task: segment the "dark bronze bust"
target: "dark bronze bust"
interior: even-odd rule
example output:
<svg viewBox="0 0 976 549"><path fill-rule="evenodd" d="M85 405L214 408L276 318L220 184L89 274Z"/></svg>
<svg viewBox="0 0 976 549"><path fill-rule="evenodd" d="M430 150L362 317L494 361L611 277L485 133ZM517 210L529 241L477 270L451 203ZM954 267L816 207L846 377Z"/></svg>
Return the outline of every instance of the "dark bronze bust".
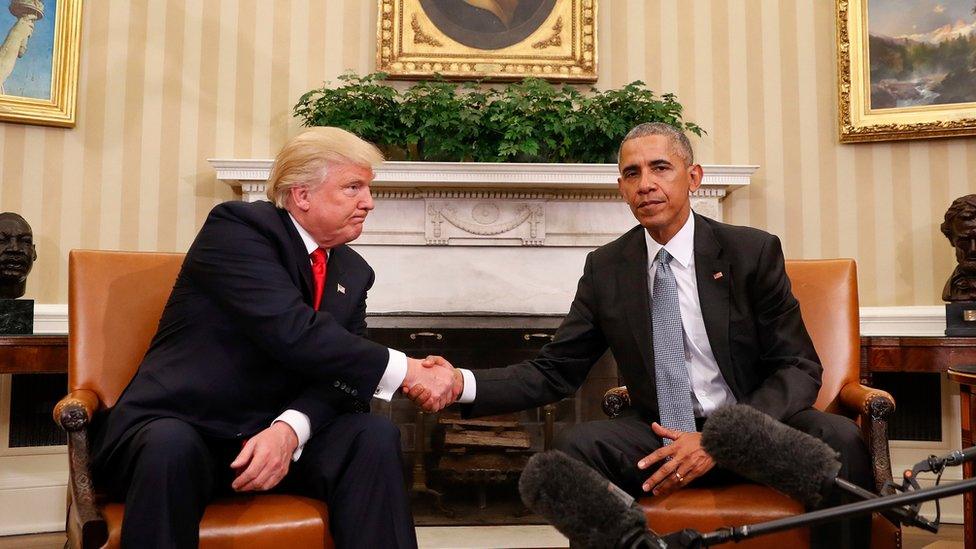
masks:
<svg viewBox="0 0 976 549"><path fill-rule="evenodd" d="M31 227L24 218L13 212L2 212L0 216L0 299L17 299L24 295L26 288L26 279L37 256L33 240Z"/></svg>
<svg viewBox="0 0 976 549"><path fill-rule="evenodd" d="M941 230L949 240L955 249L958 264L945 285L942 296L943 300L951 302L964 301L976 301L976 193L955 199L945 214L944 221L941 225Z"/></svg>

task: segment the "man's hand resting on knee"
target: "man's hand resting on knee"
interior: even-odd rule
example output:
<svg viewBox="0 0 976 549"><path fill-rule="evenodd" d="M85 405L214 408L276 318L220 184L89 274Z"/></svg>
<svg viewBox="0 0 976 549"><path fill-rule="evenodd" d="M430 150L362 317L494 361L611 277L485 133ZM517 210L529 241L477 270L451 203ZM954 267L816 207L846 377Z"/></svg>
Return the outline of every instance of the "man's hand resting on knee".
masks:
<svg viewBox="0 0 976 549"><path fill-rule="evenodd" d="M298 445L299 441L293 429L284 421L276 421L270 426L248 440L230 466L237 471L237 475L231 485L233 489L240 492L249 491L264 491L272 489L284 478L288 471L292 456Z"/></svg>
<svg viewBox="0 0 976 549"><path fill-rule="evenodd" d="M714 461L701 446L701 433L678 431L666 428L654 422L651 428L657 436L674 441L669 445L663 446L639 461L637 465L639 469L647 469L656 463L662 462L659 468L643 485L644 492L651 491L657 496L664 496L685 486L714 467Z"/></svg>

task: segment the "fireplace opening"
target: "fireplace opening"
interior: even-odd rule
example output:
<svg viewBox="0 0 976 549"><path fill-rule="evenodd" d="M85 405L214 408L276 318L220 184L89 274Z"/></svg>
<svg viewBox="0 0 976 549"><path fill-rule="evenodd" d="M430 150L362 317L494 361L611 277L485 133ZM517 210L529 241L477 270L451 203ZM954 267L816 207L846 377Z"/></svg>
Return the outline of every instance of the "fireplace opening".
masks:
<svg viewBox="0 0 976 549"><path fill-rule="evenodd" d="M373 401L372 413L388 417L400 427L407 481L411 489L416 525L462 525L537 524L545 522L525 509L518 495L517 481L529 457L548 448L553 438L562 430L577 423L606 418L600 407L605 390L619 385L615 362L608 353L593 368L583 386L575 395L556 403L512 414L482 418L462 419L455 405L437 414L427 414L418 410L408 399L398 396L391 402ZM545 343L550 340L561 320L561 315L518 315L483 313L460 314L456 313L435 314L402 313L369 317L368 338L417 358L433 354L442 355L456 366L475 370L503 366L534 357Z"/></svg>

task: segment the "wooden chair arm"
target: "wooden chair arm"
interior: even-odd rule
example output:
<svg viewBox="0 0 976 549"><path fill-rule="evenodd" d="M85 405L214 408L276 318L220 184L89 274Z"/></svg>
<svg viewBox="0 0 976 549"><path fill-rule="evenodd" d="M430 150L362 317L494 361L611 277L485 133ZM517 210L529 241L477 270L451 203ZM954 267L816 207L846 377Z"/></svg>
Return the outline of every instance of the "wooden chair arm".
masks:
<svg viewBox="0 0 976 549"><path fill-rule="evenodd" d="M53 413L55 422L68 433L69 481L69 493L70 503L66 525L69 540L81 542L80 548L101 547L106 541L108 536L106 524L97 507L92 477L89 450L88 427L93 415L100 408L100 400L95 392L87 390L76 390L60 400L55 406Z"/></svg>
<svg viewBox="0 0 976 549"><path fill-rule="evenodd" d="M100 400L97 394L89 390L81 389L72 392L60 400L55 406L53 410L54 421L64 430L70 432L86 429L94 414L100 408Z"/></svg>
<svg viewBox="0 0 976 549"><path fill-rule="evenodd" d="M855 412L860 416L860 421L871 456L876 490L880 493L892 491L889 484L892 480L890 454L888 436L888 419L895 409L895 402L891 395L884 391L867 387L856 382L851 382L842 388L839 397L841 404L850 411Z"/></svg>
<svg viewBox="0 0 976 549"><path fill-rule="evenodd" d="M629 392L626 386L622 386L609 389L605 394L602 403L602 409L608 417L613 418L617 417L631 406Z"/></svg>
<svg viewBox="0 0 976 549"><path fill-rule="evenodd" d="M873 406L878 407L875 413L882 414L884 421L895 410L894 398L886 391L865 386L856 382L845 384L840 391L839 400L845 408L860 415L871 415Z"/></svg>

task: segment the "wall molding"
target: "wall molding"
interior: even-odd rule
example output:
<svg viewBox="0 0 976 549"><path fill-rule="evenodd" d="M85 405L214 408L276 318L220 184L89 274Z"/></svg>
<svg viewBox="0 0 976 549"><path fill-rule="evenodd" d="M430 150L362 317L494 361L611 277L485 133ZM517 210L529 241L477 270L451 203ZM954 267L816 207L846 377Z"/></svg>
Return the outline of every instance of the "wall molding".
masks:
<svg viewBox="0 0 976 549"><path fill-rule="evenodd" d="M945 307L940 305L931 306L900 306L878 307L860 307L860 330L862 336L944 336L946 327Z"/></svg>
<svg viewBox="0 0 976 549"><path fill-rule="evenodd" d="M862 336L944 336L945 326L945 306L933 305L931 306L860 307L860 331ZM68 306L65 302L55 304L35 304L34 330L36 334L68 334ZM392 313L396 311L372 311L375 315Z"/></svg>

